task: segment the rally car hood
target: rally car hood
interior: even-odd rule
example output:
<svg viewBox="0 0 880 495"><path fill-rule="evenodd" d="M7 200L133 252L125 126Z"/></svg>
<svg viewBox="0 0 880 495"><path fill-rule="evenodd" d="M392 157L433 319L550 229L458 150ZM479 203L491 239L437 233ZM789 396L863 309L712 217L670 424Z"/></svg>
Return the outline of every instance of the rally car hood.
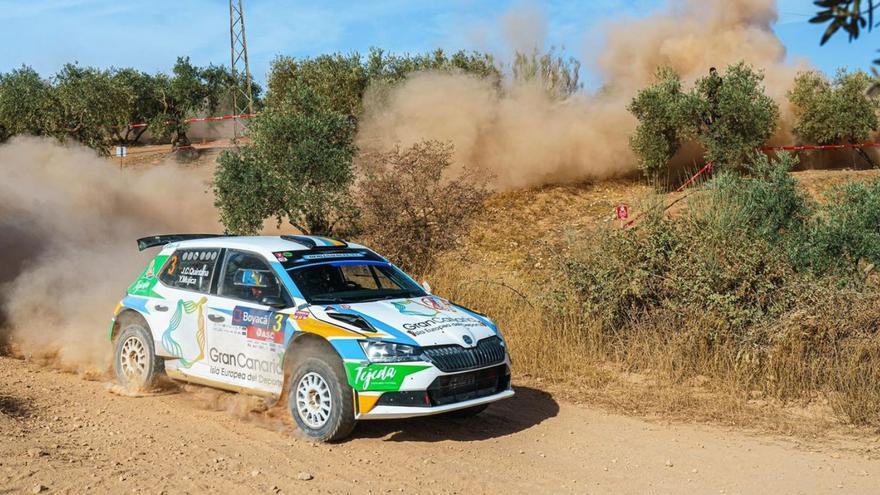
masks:
<svg viewBox="0 0 880 495"><path fill-rule="evenodd" d="M448 345L453 344L471 348L481 339L497 334L493 323L485 317L451 303L437 296L427 296L422 298L401 299L312 307L312 312L319 316L334 318L334 314L355 315L361 318L386 338L420 346Z"/></svg>

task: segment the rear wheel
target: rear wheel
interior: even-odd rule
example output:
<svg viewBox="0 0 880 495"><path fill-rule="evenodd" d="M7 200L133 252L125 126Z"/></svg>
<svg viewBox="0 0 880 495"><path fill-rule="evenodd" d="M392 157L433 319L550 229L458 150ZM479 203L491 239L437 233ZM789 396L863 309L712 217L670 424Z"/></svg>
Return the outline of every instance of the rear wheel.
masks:
<svg viewBox="0 0 880 495"><path fill-rule="evenodd" d="M160 375L164 373L164 361L156 356L152 337L146 328L139 322L130 322L123 327L115 343L115 352L114 367L118 382L124 386L140 390L153 387L157 382Z"/></svg>
<svg viewBox="0 0 880 495"><path fill-rule="evenodd" d="M341 361L337 356L324 349L317 349L300 359L293 367L288 394L288 406L291 414L298 426L309 438L323 442L337 441L349 435L355 426L353 392L347 381Z"/></svg>

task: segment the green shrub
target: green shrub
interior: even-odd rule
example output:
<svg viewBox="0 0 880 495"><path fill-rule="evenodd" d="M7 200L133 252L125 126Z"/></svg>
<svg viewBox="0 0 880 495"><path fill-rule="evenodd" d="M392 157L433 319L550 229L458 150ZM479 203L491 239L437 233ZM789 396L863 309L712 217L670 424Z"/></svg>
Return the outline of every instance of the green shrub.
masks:
<svg viewBox="0 0 880 495"><path fill-rule="evenodd" d="M770 137L776 127L779 112L776 103L763 92L763 74L742 62L727 67L723 76L712 70L708 76L698 79L689 92L683 91L680 76L671 69L665 68L658 71L655 84L639 91L627 108L640 121L629 141L643 171L653 174L663 169L679 148L683 139L696 139L705 150L704 158L721 166L734 166L741 163Z"/></svg>
<svg viewBox="0 0 880 495"><path fill-rule="evenodd" d="M738 341L765 342L773 340L761 330L789 312L805 309L804 301L813 301L817 294L827 295L864 286L865 271L880 261L880 182L846 184L830 193L827 204L819 204L802 191L788 171L797 161L785 153L775 162L759 154L747 168L748 176L724 171L689 199L686 213L666 219L659 204L649 208L634 229L599 228L574 241L562 263L566 283L587 313L600 322L604 329L613 334L662 314L665 319L672 315L683 323L698 313L717 323L712 333L725 333Z"/></svg>

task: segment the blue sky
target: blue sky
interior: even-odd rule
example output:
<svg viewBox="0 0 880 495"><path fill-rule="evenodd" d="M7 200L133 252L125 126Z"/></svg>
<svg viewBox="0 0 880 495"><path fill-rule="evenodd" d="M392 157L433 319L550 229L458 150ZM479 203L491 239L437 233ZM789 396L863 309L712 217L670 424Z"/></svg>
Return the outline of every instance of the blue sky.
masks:
<svg viewBox="0 0 880 495"><path fill-rule="evenodd" d="M306 2L271 0L244 0L251 68L258 81L264 81L270 62L277 55L308 56L329 52L367 51L372 45L396 52L425 52L440 46L448 51L478 49L503 55L506 49L502 18L514 7L546 22L546 45L565 46L568 53L589 62L591 55L585 48L591 36L595 37L603 21L621 16L644 16L665 6L665 0L632 0L552 1L525 3L521 0L449 0L426 2L395 0ZM68 60L95 66L133 66L149 72L168 70L177 55L189 55L197 64L229 64L228 2L224 0L151 0L147 2L91 0L0 0L0 47L0 72L26 64L49 76ZM818 44L822 29L807 22L814 10L811 0L779 0L780 19L775 28L787 48L789 57L805 57L825 72L833 72L836 67L868 68L880 47L880 29L851 44L840 34L822 48ZM586 87L595 87L599 80L585 68Z"/></svg>

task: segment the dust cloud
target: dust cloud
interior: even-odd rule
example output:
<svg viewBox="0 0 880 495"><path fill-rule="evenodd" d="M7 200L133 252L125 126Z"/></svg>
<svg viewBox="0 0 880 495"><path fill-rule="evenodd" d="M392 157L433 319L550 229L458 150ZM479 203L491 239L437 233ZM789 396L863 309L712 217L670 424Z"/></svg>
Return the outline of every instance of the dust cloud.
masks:
<svg viewBox="0 0 880 495"><path fill-rule="evenodd" d="M106 335L114 306L154 253L138 253L134 239L147 235L174 232L219 231L213 204L213 194L206 194L208 174L187 166L185 174L177 164L166 164L142 170L121 170L112 162L81 146L58 144L55 140L32 138L15 138L0 148L0 288L1 340L7 340L17 353L66 370L99 374L109 368L112 352Z"/></svg>
<svg viewBox="0 0 880 495"><path fill-rule="evenodd" d="M784 97L796 73L805 63L786 64L784 46L771 29L777 18L774 0L672 0L665 11L643 18L623 18L606 22L601 44L586 47L587 55L604 84L594 94L581 91L561 101L548 97L537 84L505 82L500 93L491 83L463 74L420 73L387 93L368 93L357 144L364 149L386 149L398 143L405 146L426 138L453 142L458 162L492 173L497 188L506 189L620 176L633 172L637 163L627 144L636 122L625 108L637 90L651 83L657 66L672 66L688 84L715 66L721 71L728 65L743 60L764 71L767 91L780 105L781 123L774 141L788 141L791 115ZM512 44L546 31L540 26L524 26L525 18L542 22L542 16L509 14L502 20ZM520 39L509 32L512 26L525 34Z"/></svg>

